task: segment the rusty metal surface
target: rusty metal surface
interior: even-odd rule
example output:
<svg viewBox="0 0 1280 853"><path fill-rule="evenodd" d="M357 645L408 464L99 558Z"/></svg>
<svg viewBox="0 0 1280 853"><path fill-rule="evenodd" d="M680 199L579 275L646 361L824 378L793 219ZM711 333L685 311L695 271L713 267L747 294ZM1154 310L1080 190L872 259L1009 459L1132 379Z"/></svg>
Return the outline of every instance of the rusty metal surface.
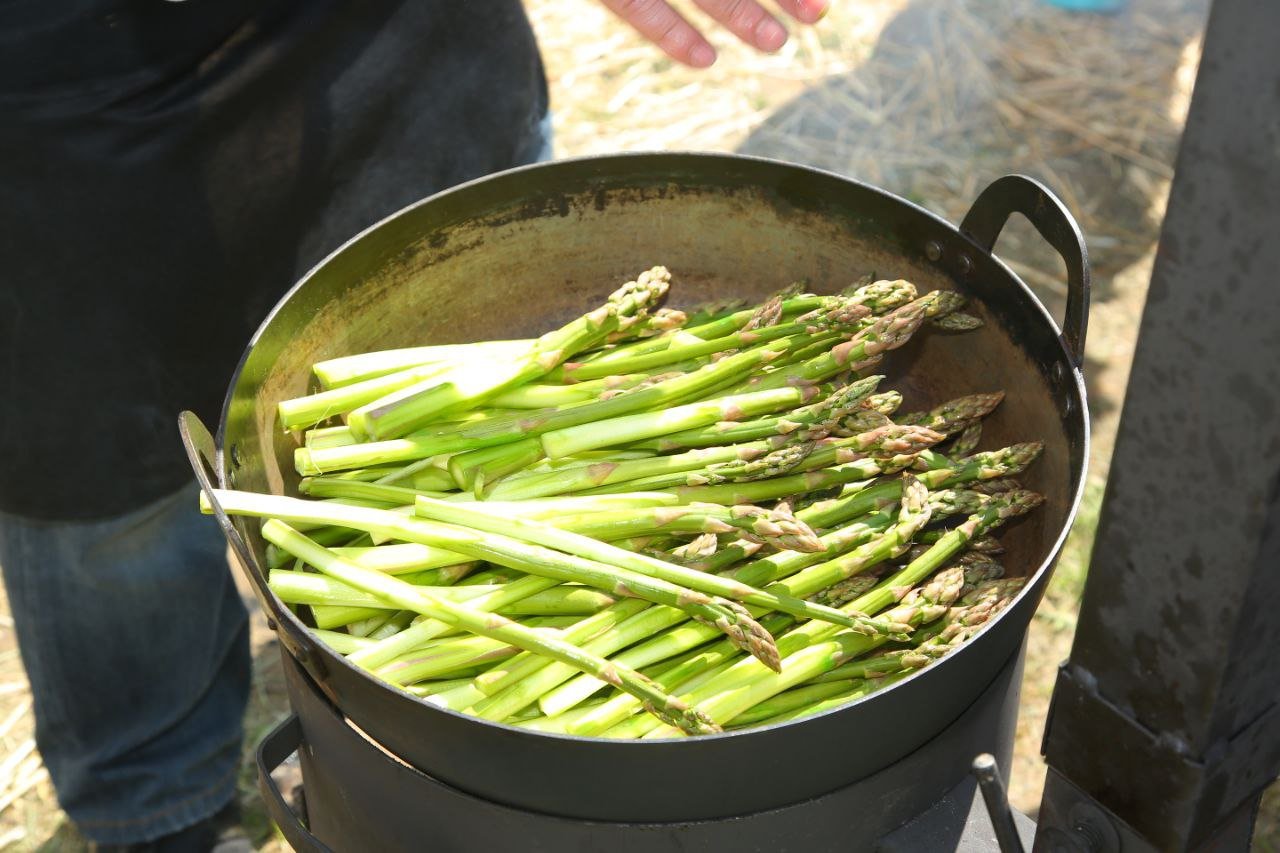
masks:
<svg viewBox="0 0 1280 853"><path fill-rule="evenodd" d="M353 720L401 756L459 787L499 800L554 813L664 821L734 814L779 804L760 797L802 799L856 780L915 748L965 708L1018 648L1078 500L1088 442L1083 383L1050 317L1012 273L946 223L894 196L829 174L767 161L716 155L629 155L541 165L485 179L413 206L364 233L321 264L280 304L253 341L230 392L220 433L226 479L236 487L277 492L291 489L294 439L274 426L275 403L306 391L311 362L371 348L532 336L593 306L620 282L659 262L672 269L676 308L718 297L758 298L796 279L806 279L817 293L839 289L866 273L970 292L987 327L969 335L924 334L884 363L890 385L903 391L909 408L972 392L1003 388L1009 395L983 436L987 447L1043 438L1048 450L1024 481L1047 496L1046 506L1002 534L1012 572L1035 576L1019 600L970 643L945 661L865 701L812 719L767 729L703 738L633 744L531 733L443 711L370 679L331 654L322 686ZM761 762L786 777L770 791L714 792L716 774ZM886 732L844 763L817 762L834 744L866 730ZM561 768L540 787L509 783L511 766ZM630 778L647 814L617 811L637 807L616 781ZM252 524L239 526L261 559L263 545ZM560 775L585 780L562 789ZM281 625L284 631L302 630L294 619ZM659 785L674 774L683 785Z"/></svg>
<svg viewBox="0 0 1280 853"><path fill-rule="evenodd" d="M1193 849L1241 811L1280 770L1280 532L1280 291L1275 280L1280 258L1280 74L1275 49L1280 39L1280 4L1220 0L1214 3L1141 328L1071 659L1059 675L1045 737L1045 758L1065 785L1046 789L1044 814L1061 813L1054 790L1081 790L1159 849Z"/></svg>

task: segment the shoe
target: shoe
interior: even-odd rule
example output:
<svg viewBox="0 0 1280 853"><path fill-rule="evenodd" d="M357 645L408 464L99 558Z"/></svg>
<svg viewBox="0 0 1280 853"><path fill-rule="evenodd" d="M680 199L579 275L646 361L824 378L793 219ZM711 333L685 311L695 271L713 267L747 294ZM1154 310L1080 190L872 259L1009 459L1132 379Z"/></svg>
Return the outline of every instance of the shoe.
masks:
<svg viewBox="0 0 1280 853"><path fill-rule="evenodd" d="M194 825L152 841L122 845L90 845L91 853L253 853L254 849L241 825L238 803L234 800L214 815Z"/></svg>

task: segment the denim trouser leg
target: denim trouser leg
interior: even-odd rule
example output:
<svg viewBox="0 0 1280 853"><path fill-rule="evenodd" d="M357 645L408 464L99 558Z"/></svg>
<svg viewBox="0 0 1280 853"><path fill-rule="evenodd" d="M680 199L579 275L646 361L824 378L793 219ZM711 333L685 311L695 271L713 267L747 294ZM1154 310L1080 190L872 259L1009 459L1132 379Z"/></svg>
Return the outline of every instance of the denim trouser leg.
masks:
<svg viewBox="0 0 1280 853"><path fill-rule="evenodd" d="M225 561L225 544L216 522L199 514L195 484L126 516L95 522L44 522L0 514L0 562L35 703L37 742L63 808L84 834L101 843L127 843L154 839L195 823L219 810L234 794L250 675L246 613Z"/></svg>

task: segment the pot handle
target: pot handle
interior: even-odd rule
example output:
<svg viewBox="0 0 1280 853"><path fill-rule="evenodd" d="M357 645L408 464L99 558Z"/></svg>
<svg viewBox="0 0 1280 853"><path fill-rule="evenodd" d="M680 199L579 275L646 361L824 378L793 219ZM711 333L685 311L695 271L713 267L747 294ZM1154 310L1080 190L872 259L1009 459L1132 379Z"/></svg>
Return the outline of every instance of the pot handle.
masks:
<svg viewBox="0 0 1280 853"><path fill-rule="evenodd" d="M306 666L309 673L319 682L323 682L323 668L308 642L299 632L288 629L287 614L278 600L267 589L251 550L215 497L216 445L209 431L197 415L190 411L182 411L179 416L179 431L189 462L223 532L267 617L268 627L275 632L280 641L294 658Z"/></svg>
<svg viewBox="0 0 1280 853"><path fill-rule="evenodd" d="M961 234L989 254L1009 217L1014 211L1023 214L1060 256L1066 265L1068 286L1065 316L1062 326L1064 343L1076 368L1082 367L1087 329L1090 297L1090 274L1088 256L1083 235L1078 225L1063 203L1042 183L1024 175L1013 174L996 179L980 193L960 224Z"/></svg>
<svg viewBox="0 0 1280 853"><path fill-rule="evenodd" d="M294 850L300 853L332 853L331 849L311 833L303 824L301 819L289 806L271 776L271 772L278 767L292 754L300 748L302 741L302 728L298 717L294 713L269 733L260 743L255 754L258 777L258 786L270 816Z"/></svg>

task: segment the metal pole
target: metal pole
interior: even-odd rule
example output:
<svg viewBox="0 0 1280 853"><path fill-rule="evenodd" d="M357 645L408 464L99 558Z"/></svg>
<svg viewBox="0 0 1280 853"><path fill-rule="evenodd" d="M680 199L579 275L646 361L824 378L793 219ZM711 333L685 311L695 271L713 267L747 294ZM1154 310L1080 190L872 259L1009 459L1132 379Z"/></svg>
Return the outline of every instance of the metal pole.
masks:
<svg viewBox="0 0 1280 853"><path fill-rule="evenodd" d="M1259 792L1280 770L1280 404L1280 3L1269 0L1217 0L1212 7L1200 66L1148 296L1073 650L1059 673L1043 745L1049 773L1041 809L1036 850L1134 850L1245 849Z"/></svg>

